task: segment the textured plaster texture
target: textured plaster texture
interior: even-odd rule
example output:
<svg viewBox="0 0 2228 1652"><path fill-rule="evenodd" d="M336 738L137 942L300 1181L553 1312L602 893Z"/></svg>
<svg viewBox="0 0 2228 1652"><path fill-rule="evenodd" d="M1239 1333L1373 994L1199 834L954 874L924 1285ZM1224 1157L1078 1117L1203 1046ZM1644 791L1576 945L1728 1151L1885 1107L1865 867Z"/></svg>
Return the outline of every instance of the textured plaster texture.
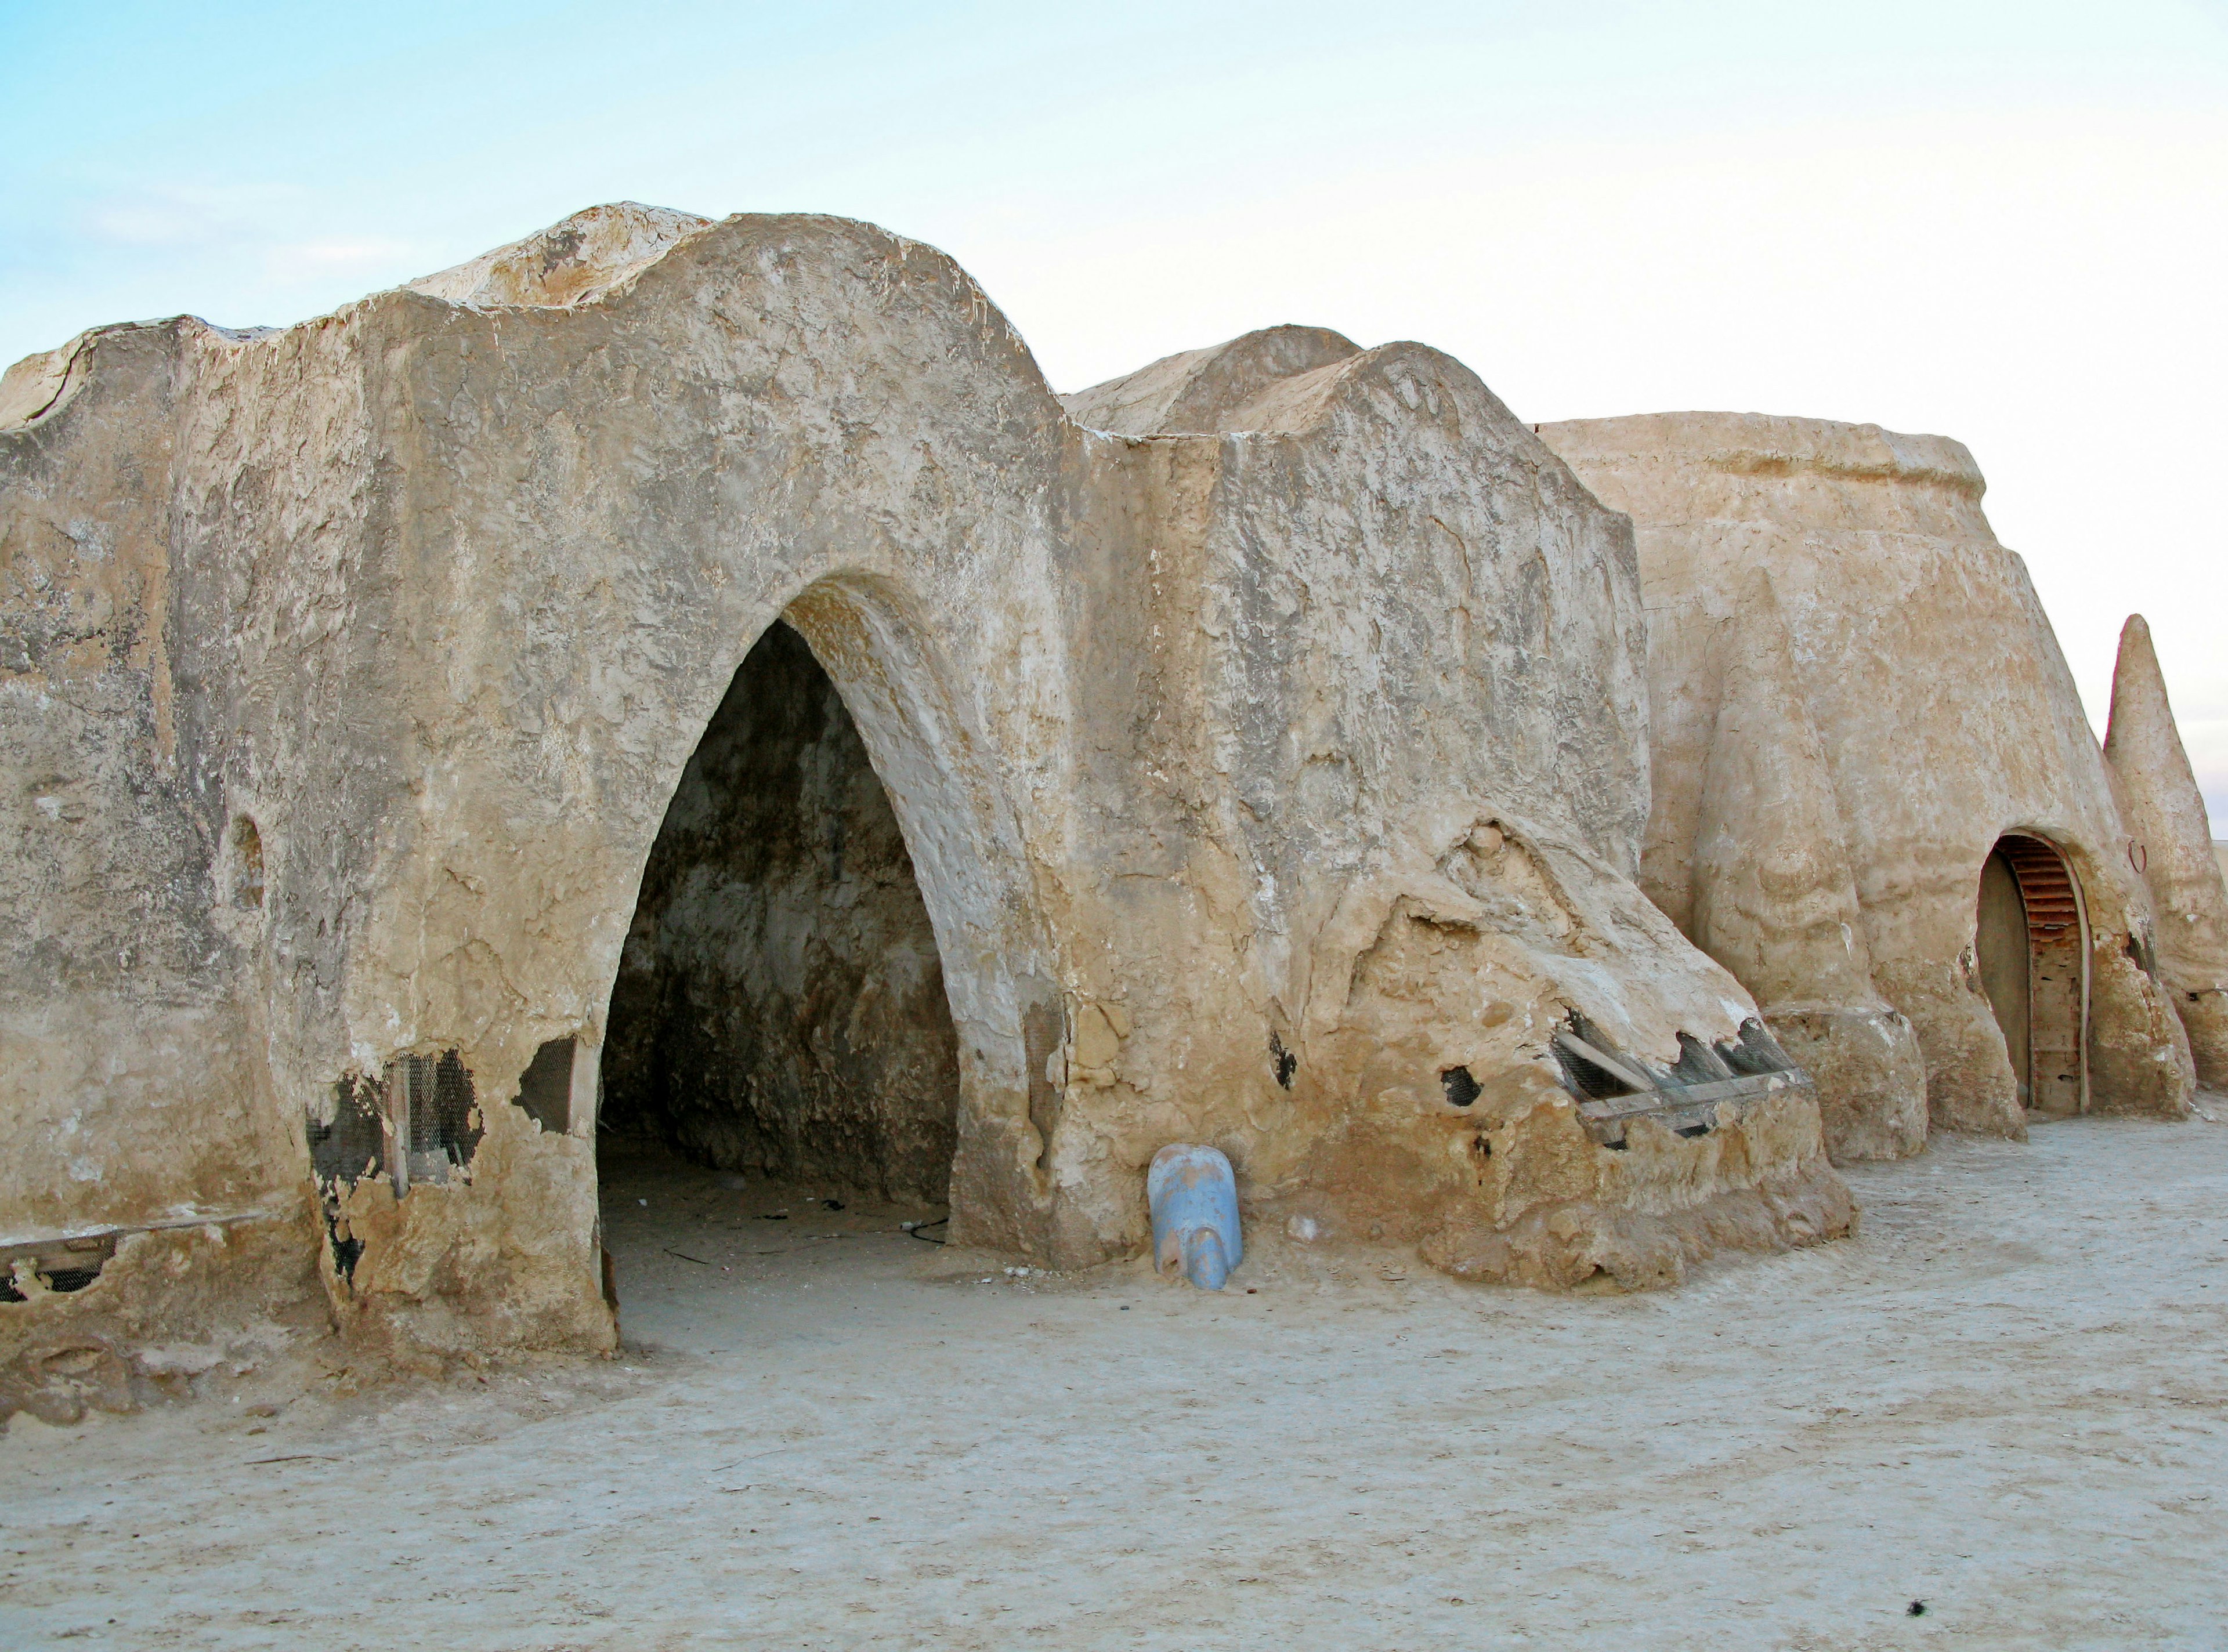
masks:
<svg viewBox="0 0 2228 1652"><path fill-rule="evenodd" d="M2193 1082L2188 1048L2166 990L2151 972L2152 895L2137 875L2098 746L2022 562L1997 542L1982 509L1982 474L1960 443L1858 425L1745 414L1688 412L1552 424L1540 433L1597 495L1634 519L1648 609L1654 790L1641 883L1657 903L1764 999L1776 1030L1842 1098L1827 1105L1830 1145L1847 1158L1915 1151L1924 1136L1902 1020L1916 1033L1933 1125L2020 1136L2026 1124L2005 1043L1978 984L1974 942L1982 866L1999 837L2014 830L2048 839L2066 858L2079 887L2087 928L2087 1097L2093 1110L2180 1115Z"/></svg>
<svg viewBox="0 0 2228 1652"><path fill-rule="evenodd" d="M190 319L99 329L11 371L0 394L4 754L0 1208L12 1222L128 1221L230 1202L324 1211L327 1304L351 1338L432 1362L490 1347L609 1348L616 1333L597 1265L594 1076L655 843L746 655L781 620L832 682L893 818L937 952L955 1073L949 1184L954 1239L1067 1266L1134 1253L1144 1241L1143 1167L1172 1139L1223 1146L1260 1214L1303 1208L1423 1243L1458 1271L1545 1283L1663 1283L1716 1243L1787 1245L1844 1232L1851 1214L1799 1085L1684 1136L1642 1119L1621 1151L1585 1137L1548 1043L1575 1012L1629 1060L1660 1069L1739 1036L1755 1003L1634 885L1648 810L1647 647L1631 533L1460 363L1418 344L1362 350L1317 329L1277 328L1061 403L983 293L942 254L862 224L810 215L707 220L618 206L285 331L229 334ZM468 1161L407 1187L367 1154L313 1185L307 1148L395 1088L395 1062L453 1053L472 1084ZM579 1054L562 1126L509 1103L539 1049L569 1037ZM797 1075L836 1048L791 1028L759 1076ZM938 1057L909 1033L861 1070L925 1074ZM863 941L818 978L864 993ZM930 974L918 956L884 983L919 1004ZM658 916L680 910L662 871L647 882Z"/></svg>

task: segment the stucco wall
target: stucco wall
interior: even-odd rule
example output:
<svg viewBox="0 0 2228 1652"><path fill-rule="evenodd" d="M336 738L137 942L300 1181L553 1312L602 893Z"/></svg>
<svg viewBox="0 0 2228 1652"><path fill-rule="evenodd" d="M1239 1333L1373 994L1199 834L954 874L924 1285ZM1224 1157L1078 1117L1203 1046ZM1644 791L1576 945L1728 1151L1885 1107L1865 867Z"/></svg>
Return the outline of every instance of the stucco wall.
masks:
<svg viewBox="0 0 2228 1652"><path fill-rule="evenodd" d="M264 1078L258 1007L241 941L259 915L238 904L228 873L226 800L185 714L171 641L180 596L168 539L172 455L188 398L182 382L195 323L108 329L55 354L53 393L69 392L70 417L0 438L0 751L7 781L5 849L0 858L0 1232L101 1223L115 1213L231 1210L292 1197L296 1178L285 1156L286 1132Z"/></svg>

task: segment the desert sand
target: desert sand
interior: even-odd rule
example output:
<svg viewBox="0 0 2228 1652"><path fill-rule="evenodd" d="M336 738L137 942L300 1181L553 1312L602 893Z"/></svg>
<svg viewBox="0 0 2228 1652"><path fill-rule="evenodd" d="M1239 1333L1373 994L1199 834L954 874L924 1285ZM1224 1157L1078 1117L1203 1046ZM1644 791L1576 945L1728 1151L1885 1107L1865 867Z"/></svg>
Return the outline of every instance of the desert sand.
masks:
<svg viewBox="0 0 2228 1652"><path fill-rule="evenodd" d="M626 1342L615 1359L522 1364L362 1387L336 1345L212 1376L202 1398L57 1430L18 1415L0 1443L0 1643L13 1648L1034 1648L2220 1647L2228 1603L2228 1103L2206 1096L2191 1122L2084 1119L2037 1126L2029 1142L1939 1138L1918 1160L1852 1170L1866 1224L1852 1241L1710 1265L1675 1292L1566 1297L1457 1283L1367 1239L1305 1247L1260 1232L1226 1293L1209 1296L1122 1263L1071 1275L1019 1274L907 1235L893 1209L829 1210L786 1189L639 1163L606 1165L605 1200Z"/></svg>

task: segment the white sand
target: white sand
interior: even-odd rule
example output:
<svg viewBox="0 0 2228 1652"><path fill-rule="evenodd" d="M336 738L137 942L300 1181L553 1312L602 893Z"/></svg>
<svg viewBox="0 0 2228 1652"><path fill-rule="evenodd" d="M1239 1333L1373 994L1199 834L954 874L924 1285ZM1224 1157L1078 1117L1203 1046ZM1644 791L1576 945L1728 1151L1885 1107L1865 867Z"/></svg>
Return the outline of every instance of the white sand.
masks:
<svg viewBox="0 0 2228 1652"><path fill-rule="evenodd" d="M749 1194L614 1175L611 1210L631 1349L624 1359L282 1402L291 1372L251 1373L228 1394L60 1431L19 1418L0 1449L0 1647L157 1648L1583 1648L2228 1647L2228 1125L2089 1121L2039 1127L2030 1145L1946 1140L1916 1162L1856 1171L1864 1236L1823 1250L1714 1266L1673 1295L1559 1298L1454 1284L1389 1250L1296 1251L1264 1237L1223 1297L1163 1285L1133 1268L1016 1280L886 1230L889 1212L753 1220Z"/></svg>

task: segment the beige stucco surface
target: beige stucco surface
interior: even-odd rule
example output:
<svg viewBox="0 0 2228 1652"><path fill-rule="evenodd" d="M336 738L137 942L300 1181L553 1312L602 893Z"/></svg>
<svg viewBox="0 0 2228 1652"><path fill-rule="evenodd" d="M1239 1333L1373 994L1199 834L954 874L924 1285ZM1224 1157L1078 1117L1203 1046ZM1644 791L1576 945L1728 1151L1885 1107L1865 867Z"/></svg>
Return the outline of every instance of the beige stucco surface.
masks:
<svg viewBox="0 0 2228 1652"><path fill-rule="evenodd" d="M2166 992L2145 967L2154 930L2149 892L2135 875L2100 751L2023 564L1997 541L1982 509L1982 476L1958 442L1823 421L1745 414L1686 412L1546 425L1540 435L1604 501L1633 515L1649 611L1654 785L1642 883L1689 934L1708 916L1710 786L1724 743L1750 739L1723 714L1741 663L1786 649L1785 716L1815 728L1824 776L1806 759L1800 793L1840 824L1857 908L1844 960L1809 971L1828 1004L1865 1005L1856 964L1866 960L1872 988L1916 1030L1933 1124L2018 1135L2026 1128L2003 1041L1977 985L1973 943L1981 865L2001 834L2020 830L2057 844L2081 885L2089 930L2087 1080L2094 1109L2179 1114L2191 1089L2189 1052ZM1909 1094L1876 1062L1871 1118L1843 1123L1846 1144L1866 1154L1910 1151ZM1820 830L1789 848L1798 862L1774 925L1797 926L1837 885ZM1769 728L1763 737L1783 762L1809 743ZM1767 999L1793 985L1749 982Z"/></svg>
<svg viewBox="0 0 2228 1652"><path fill-rule="evenodd" d="M0 445L9 853L1 864L0 1209L10 1223L112 1221L253 1202L290 1219L322 1204L330 1309L353 1337L418 1359L494 1346L607 1347L614 1333L598 1282L592 1105L552 1130L508 1101L543 1044L571 1037L592 1069L643 868L686 766L747 651L784 618L832 679L894 814L938 950L957 1060L953 1235L1065 1266L1133 1253L1144 1238L1143 1165L1171 1139L1225 1146L1252 1208L1386 1226L1459 1271L1547 1284L1666 1281L1711 1248L1826 1238L1851 1220L1801 1087L1683 1136L1642 1119L1620 1151L1581 1132L1548 1041L1575 1011L1628 1059L1662 1068L1740 1039L1754 1002L1634 884L1649 809L1644 622L1630 532L1463 365L1425 347L1254 335L1149 405L1200 428L1102 429L1064 407L984 294L941 253L865 225L811 215L703 220L620 207L288 330L232 335L189 319L99 329L10 373ZM471 1160L445 1183L349 1174L313 1185L304 1145L400 1058L453 1052L475 1088ZM1457 1105L1442 1075L1461 1065L1479 1093Z"/></svg>

